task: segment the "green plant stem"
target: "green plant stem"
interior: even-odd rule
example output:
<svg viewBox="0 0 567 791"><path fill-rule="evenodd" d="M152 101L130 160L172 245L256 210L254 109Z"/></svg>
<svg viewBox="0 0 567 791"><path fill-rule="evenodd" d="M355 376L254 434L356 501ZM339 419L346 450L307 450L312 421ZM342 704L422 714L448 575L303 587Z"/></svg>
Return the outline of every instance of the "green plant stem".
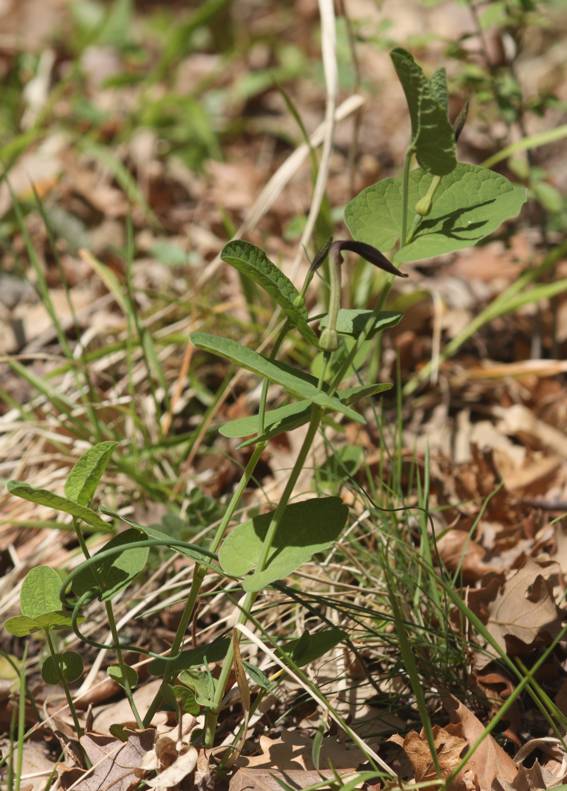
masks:
<svg viewBox="0 0 567 791"><path fill-rule="evenodd" d="M244 492L252 476L267 443L259 443L256 447L246 466L240 481L233 494L211 543L210 552L216 552L225 534L229 524ZM196 565L189 594L182 613L171 648L171 652L174 656L179 652L188 626L193 615L195 605L199 595L202 584L207 572L206 566ZM143 725L147 727L157 710L165 687L170 683L173 673L166 669L161 685L144 718Z"/></svg>
<svg viewBox="0 0 567 791"><path fill-rule="evenodd" d="M26 717L26 662L29 645L26 641L19 671L19 687L18 716L17 753L14 791L20 791L24 754L25 721Z"/></svg>
<svg viewBox="0 0 567 791"><path fill-rule="evenodd" d="M59 656L55 648L49 628L44 630L50 653L56 664L61 685L63 687L68 706L72 717L77 735L77 739L83 735L83 731L79 721L77 713L68 684L61 666Z"/></svg>
<svg viewBox="0 0 567 791"><path fill-rule="evenodd" d="M143 722L136 705L126 669L126 665L120 644L117 626L111 602L105 601L105 610L110 628L118 663L122 671L123 687L138 727L143 727ZM82 551L87 560L91 559L91 555L78 520L74 518L73 526ZM93 573L102 596L103 589L100 582L96 564L93 564Z"/></svg>
<svg viewBox="0 0 567 791"><path fill-rule="evenodd" d="M111 602L105 600L105 608L109 624L118 663L122 671L122 685L129 703L137 725L139 728L143 728L143 722L134 699L132 689L126 669L128 667L125 662L122 651L119 638L118 631Z"/></svg>
<svg viewBox="0 0 567 791"><path fill-rule="evenodd" d="M259 424L258 433L263 434L265 427L265 419L266 405L269 386L269 381L265 378L262 383L259 404ZM283 321L273 346L270 356L271 360L275 359L288 332L290 327L289 321L287 319Z"/></svg>
<svg viewBox="0 0 567 791"><path fill-rule="evenodd" d="M412 160L414 153L414 149L411 145L407 150L405 155L404 162L402 180L402 203L401 242L400 246L402 247L406 244L408 227L409 186L409 180Z"/></svg>
<svg viewBox="0 0 567 791"><path fill-rule="evenodd" d="M307 432L278 505L274 513L264 539L262 550L256 568L256 573L265 570L271 548L290 498L303 468L320 424L322 415L321 409L315 406L312 409L311 418ZM234 651L233 643L231 642L221 668L221 672L216 684L214 701L212 709L207 712L205 723L205 745L210 748L214 743L217 722L221 705L233 663ZM248 620L248 614L252 608L258 595L259 591L250 591L245 597L239 622L243 624Z"/></svg>

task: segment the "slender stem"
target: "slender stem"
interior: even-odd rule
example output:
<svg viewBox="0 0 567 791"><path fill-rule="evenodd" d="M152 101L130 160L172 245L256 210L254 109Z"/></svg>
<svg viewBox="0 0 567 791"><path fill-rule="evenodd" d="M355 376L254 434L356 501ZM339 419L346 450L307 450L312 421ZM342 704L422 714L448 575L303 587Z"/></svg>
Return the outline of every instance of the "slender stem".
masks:
<svg viewBox="0 0 567 791"><path fill-rule="evenodd" d="M256 447L246 466L239 483L233 494L211 543L210 550L216 552L221 542L243 494L252 476L267 443L259 443ZM189 623L193 615L194 609L202 584L207 572L206 567L197 565L195 569L189 594L182 613L171 648L171 654L175 655L179 652ZM161 685L144 718L144 727L150 723L159 706L163 692L170 682L174 673L166 667Z"/></svg>
<svg viewBox="0 0 567 791"><path fill-rule="evenodd" d="M294 488L301 473L320 424L322 412L319 408L314 406L312 410L309 427L278 505L274 513L265 536L261 552L256 567L256 573L263 571L267 564L271 548ZM234 654L234 648L231 642L221 668L221 672L216 684L215 695L212 709L206 713L205 730L205 744L208 748L213 745L217 722L232 666ZM246 596L243 603L239 623L245 623L258 595L259 591L249 591Z"/></svg>
<svg viewBox="0 0 567 791"><path fill-rule="evenodd" d="M77 713L67 681L60 663L60 658L57 652L49 629L44 630L50 653L56 665L61 686L63 687L68 706L72 717L77 735L78 738L83 735L83 731L79 721Z"/></svg>
<svg viewBox="0 0 567 791"><path fill-rule="evenodd" d="M142 720L136 705L126 669L126 665L120 644L117 626L111 602L105 600L105 609L110 628L118 664L122 671L122 681L124 690L138 727L143 727ZM83 553L88 561L91 557L87 544L78 519L73 519L73 526ZM93 564L92 571L102 596L103 589L96 566L97 564Z"/></svg>
<svg viewBox="0 0 567 791"><path fill-rule="evenodd" d="M26 642L19 672L19 685L18 718L17 753L14 791L20 791L24 754L24 748L26 704L26 663L29 644Z"/></svg>
<svg viewBox="0 0 567 791"><path fill-rule="evenodd" d="M143 728L143 721L140 715L135 702L127 671L128 667L124 660L113 610L112 605L110 601L105 601L105 608L112 636L118 664L122 672L122 685L138 727Z"/></svg>
<svg viewBox="0 0 567 791"><path fill-rule="evenodd" d="M407 150L405 156L404 161L402 181L402 209L401 228L402 226L400 245L402 247L406 244L408 227L409 184L411 164L414 153L414 149L411 145Z"/></svg>
<svg viewBox="0 0 567 791"><path fill-rule="evenodd" d="M259 405L259 426L258 433L263 434L265 427L265 419L266 405L269 385L269 381L264 378L262 384ZM275 359L288 332L290 327L289 319L285 319L282 324L275 341L270 356L271 360Z"/></svg>

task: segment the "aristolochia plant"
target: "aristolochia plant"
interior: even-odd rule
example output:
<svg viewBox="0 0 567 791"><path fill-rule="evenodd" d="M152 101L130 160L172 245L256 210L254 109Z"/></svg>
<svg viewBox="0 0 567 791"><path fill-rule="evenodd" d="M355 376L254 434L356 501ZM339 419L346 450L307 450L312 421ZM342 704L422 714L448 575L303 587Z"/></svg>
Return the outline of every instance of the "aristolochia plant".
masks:
<svg viewBox="0 0 567 791"><path fill-rule="evenodd" d="M205 574L212 572L239 582L244 593L239 623L245 623L261 590L288 576L317 553L329 549L338 539L349 517L347 506L336 496L315 497L289 504L317 433L330 418L365 423L365 417L354 405L391 387L385 383L348 385L361 346L400 321L402 315L377 309L341 309L341 270L345 253L354 253L392 276L404 276L379 250L394 251L392 258L398 264L453 251L474 244L518 212L526 198L525 190L485 168L457 163L455 142L465 118L462 114L453 127L449 120L446 76L442 68L428 79L409 53L397 48L391 56L407 98L412 132L401 179L388 178L364 190L346 206L345 218L354 240L330 242L314 259L300 291L259 248L244 241L231 241L222 252L222 259L265 290L279 312L280 320L270 352L263 355L231 339L196 331L191 337L194 347L204 353L218 355L262 380L258 414L223 424L219 432L254 448L208 549L177 540L154 528L138 525L106 511L130 525L91 557L82 531L108 531L113 529L91 505L91 499L114 450L114 443L95 444L71 471L63 496L13 481L8 488L15 495L70 514L86 559L60 586L52 571L43 570L25 581L22 593L22 615L5 625L15 635L43 629L52 653L45 671L50 679L61 681L69 700L68 682L81 672L75 655L56 652L49 631L69 624L83 641L100 648L114 649L118 660L108 673L124 687L139 725L148 725L157 710L164 707L206 713L205 744L214 744L217 720L233 668L240 685L247 672L251 683L260 687L258 700L269 685L267 679L240 660L237 631L232 638L221 638L209 645L182 651L188 624L192 621ZM166 546L195 561L193 580L168 657L120 642L111 603L145 567L150 547ZM308 428L276 509L231 527L234 514L269 440L304 425ZM138 681L135 671L123 662L125 649L154 657L150 670L163 681L143 720L136 710L132 692ZM318 377L277 360L284 339L295 331L321 360ZM109 645L94 641L80 631L79 613L94 599L103 601L113 640ZM328 258L329 308L317 326L307 309L304 298L317 268ZM321 655L344 637L339 629L327 629L286 648L297 665ZM285 402L268 409L270 383L285 392ZM208 664L223 660L218 678L209 673Z"/></svg>

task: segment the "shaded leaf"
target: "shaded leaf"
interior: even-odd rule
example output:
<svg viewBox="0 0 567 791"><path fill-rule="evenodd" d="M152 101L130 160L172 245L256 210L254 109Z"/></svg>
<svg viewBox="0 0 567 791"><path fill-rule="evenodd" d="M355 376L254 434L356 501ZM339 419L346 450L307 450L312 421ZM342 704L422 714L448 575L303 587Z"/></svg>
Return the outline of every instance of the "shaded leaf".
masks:
<svg viewBox="0 0 567 791"><path fill-rule="evenodd" d="M247 242L236 240L227 244L221 253L221 258L264 289L276 304L280 306L291 323L300 331L307 341L313 344L317 344L317 338L307 323L308 316L303 299L293 284L287 277L265 254L261 249Z"/></svg>
<svg viewBox="0 0 567 791"><path fill-rule="evenodd" d="M299 666L304 666L319 658L340 643L345 640L347 636L344 631L336 627L332 627L313 634L306 632L298 639L287 643L284 648L287 653L291 653L294 663Z"/></svg>
<svg viewBox="0 0 567 791"><path fill-rule="evenodd" d="M274 362L252 350L245 347L230 339L199 332L191 334L191 341L196 347L228 359L234 363L280 385L293 394L319 406L324 409L339 412L356 422L363 423L364 418L335 397L328 395L313 384L312 377L307 376L302 372L284 364Z"/></svg>
<svg viewBox="0 0 567 791"><path fill-rule="evenodd" d="M349 404L354 403L360 399L374 396L391 390L393 386L391 383L374 383L376 384L364 385L359 385L348 388L345 388L339 391L338 394L342 401Z"/></svg>
<svg viewBox="0 0 567 791"><path fill-rule="evenodd" d="M88 505L109 462L113 451L118 442L106 441L95 445L86 452L73 467L66 481L64 491L68 499L84 506Z"/></svg>
<svg viewBox="0 0 567 791"><path fill-rule="evenodd" d="M167 668L176 673L207 662L216 662L222 660L226 655L230 642L229 638L222 638L215 639L211 644L180 652L182 653L175 659L170 661L163 659L154 659L149 666L150 672L155 675L161 676Z"/></svg>
<svg viewBox="0 0 567 791"><path fill-rule="evenodd" d="M71 586L74 593L79 596L90 590L101 591L103 600L111 598L124 588L145 568L149 554L149 548L130 546L146 537L139 529L131 528L116 536L107 543L94 557L107 550L117 547L124 547L124 551L120 553L101 558L93 564L83 564L84 568L71 580Z"/></svg>
<svg viewBox="0 0 567 791"><path fill-rule="evenodd" d="M81 657L77 652L67 651L46 658L42 666L42 677L45 682L51 684L60 684L60 672L67 682L71 683L79 679L83 672L83 662Z"/></svg>
<svg viewBox="0 0 567 791"><path fill-rule="evenodd" d="M327 497L308 500L290 505L286 508L270 552L265 570L257 572L243 580L243 588L248 591L258 590L277 580L287 576L308 560L316 553L329 548L337 539L346 522L348 510L338 497ZM229 575L239 577L255 568L262 549L264 539L274 512L270 512L256 517L236 527L229 535L221 547L219 557L222 568Z"/></svg>

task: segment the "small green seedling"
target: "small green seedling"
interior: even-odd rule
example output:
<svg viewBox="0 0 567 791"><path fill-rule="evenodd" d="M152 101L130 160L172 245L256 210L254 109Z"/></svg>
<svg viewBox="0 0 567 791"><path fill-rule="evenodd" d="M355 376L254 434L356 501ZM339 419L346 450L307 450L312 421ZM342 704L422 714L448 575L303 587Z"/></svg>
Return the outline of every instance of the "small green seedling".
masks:
<svg viewBox="0 0 567 791"><path fill-rule="evenodd" d="M54 631L66 628L70 630L72 623L70 615L63 611L60 596L63 581L61 575L54 569L42 565L31 569L23 581L20 594L20 607L21 615L10 618L4 624L4 628L11 634L18 637L24 637L40 632L46 639L50 654L44 661L42 668L42 675L46 683L54 684L59 683L63 688L78 735L82 732L78 717L72 698L69 685L80 678L83 672L83 663L80 654L70 651L58 652L55 646Z"/></svg>

